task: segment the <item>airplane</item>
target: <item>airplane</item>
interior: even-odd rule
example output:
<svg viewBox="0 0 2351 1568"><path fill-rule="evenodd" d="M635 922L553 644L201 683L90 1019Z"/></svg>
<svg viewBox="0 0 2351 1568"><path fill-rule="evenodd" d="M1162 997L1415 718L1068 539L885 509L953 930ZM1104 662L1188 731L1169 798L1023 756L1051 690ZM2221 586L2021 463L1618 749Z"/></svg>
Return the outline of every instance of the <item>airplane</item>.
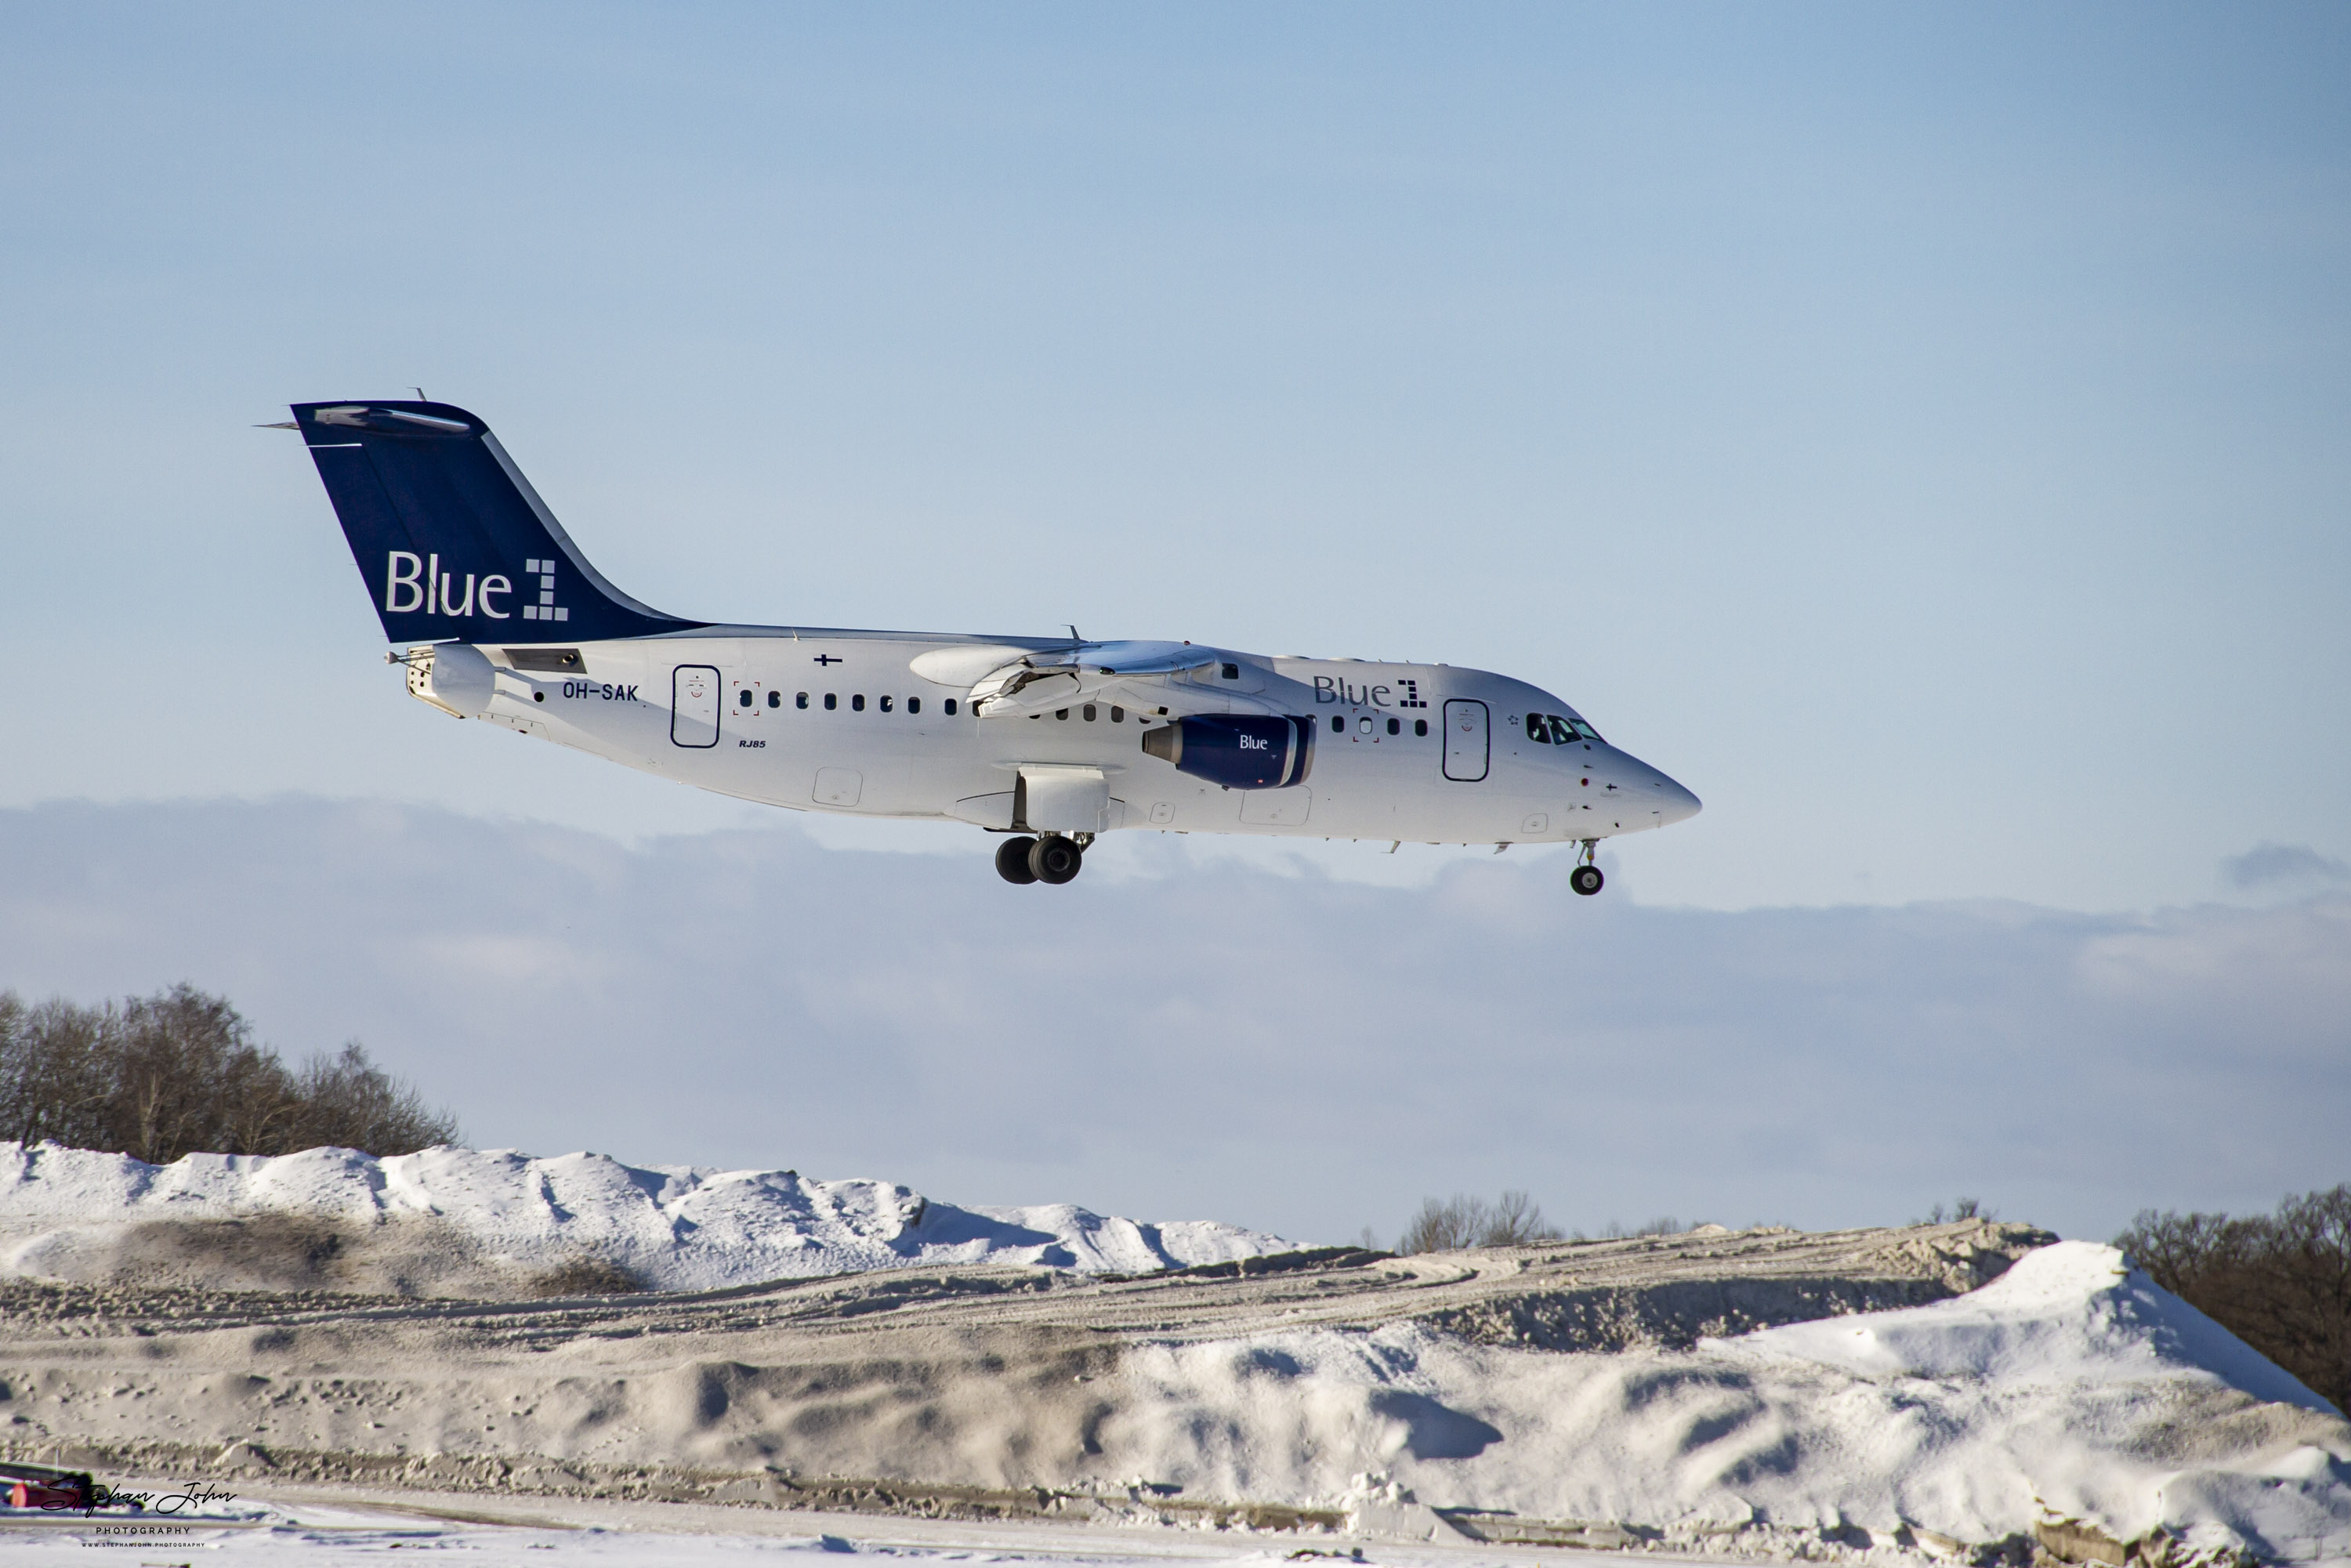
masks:
<svg viewBox="0 0 2351 1568"><path fill-rule="evenodd" d="M1599 892L1598 841L1689 819L1701 802L1675 779L1607 743L1572 705L1530 683L1443 664L1266 655L1186 642L982 635L711 623L664 614L620 591L589 562L481 418L420 398L291 404L294 421L323 481L411 695L455 716L482 720L695 787L785 809L869 817L963 821L998 836L996 870L1012 884L1071 883L1099 834L1127 830L1444 843L1580 845L1570 884L1582 895Z"/></svg>

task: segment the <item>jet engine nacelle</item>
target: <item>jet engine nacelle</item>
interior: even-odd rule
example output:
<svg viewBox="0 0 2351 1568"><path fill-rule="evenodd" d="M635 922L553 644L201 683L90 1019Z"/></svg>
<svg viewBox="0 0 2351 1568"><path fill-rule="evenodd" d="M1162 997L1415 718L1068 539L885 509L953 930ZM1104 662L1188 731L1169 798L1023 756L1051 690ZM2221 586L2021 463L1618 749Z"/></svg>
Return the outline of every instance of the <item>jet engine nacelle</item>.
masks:
<svg viewBox="0 0 2351 1568"><path fill-rule="evenodd" d="M1141 749L1172 764L1180 771L1233 789L1272 789L1302 783L1311 769L1316 726L1311 718L1293 716L1188 716L1143 734Z"/></svg>
<svg viewBox="0 0 2351 1568"><path fill-rule="evenodd" d="M407 660L409 691L416 697L459 717L479 717L486 712L495 693L496 669L479 649L468 643L449 643L409 650Z"/></svg>

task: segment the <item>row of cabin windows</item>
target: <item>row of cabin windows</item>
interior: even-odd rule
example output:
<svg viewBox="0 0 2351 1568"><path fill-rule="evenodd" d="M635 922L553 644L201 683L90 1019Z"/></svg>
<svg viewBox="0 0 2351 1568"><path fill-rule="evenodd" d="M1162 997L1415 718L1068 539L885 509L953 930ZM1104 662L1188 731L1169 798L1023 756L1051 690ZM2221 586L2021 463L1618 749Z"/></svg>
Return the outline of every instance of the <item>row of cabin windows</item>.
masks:
<svg viewBox="0 0 2351 1568"><path fill-rule="evenodd" d="M922 698L911 696L905 699L905 713L918 716L922 710ZM849 703L852 711L864 712L867 698L862 694L852 694ZM1110 708L1110 720L1113 723L1125 723L1127 716L1124 707L1114 706ZM946 698L942 705L946 716L955 716L958 711L958 698ZM828 693L823 695L822 706L827 711L837 710L839 704L838 694ZM1083 721L1093 722L1098 718L1098 706L1090 704L1081 709ZM875 699L880 712L893 712L893 697L883 695ZM796 694L796 708L808 709L811 695L802 692ZM768 704L771 707L780 706L780 693L770 692ZM739 700L743 706L752 706L752 695L745 690ZM1061 709L1055 712L1056 719L1066 720L1071 716L1071 709Z"/></svg>
<svg viewBox="0 0 2351 1568"><path fill-rule="evenodd" d="M917 696L905 698L904 710L908 715L919 715L923 708L923 699ZM821 706L827 712L839 708L839 694L828 693L822 695ZM880 712L893 712L896 699L885 694L875 699ZM852 694L849 702L852 711L863 712L868 699L863 694ZM795 694L794 705L797 709L805 710L810 706L810 694L805 691ZM942 704L946 716L955 716L958 710L958 699L947 698ZM767 706L772 708L781 707L782 696L781 692L771 691L768 694ZM755 699L751 692L745 690L738 696L739 706L749 707L753 706Z"/></svg>
<svg viewBox="0 0 2351 1568"><path fill-rule="evenodd" d="M1095 722L1098 716L1098 705L1087 704L1079 710L1084 722ZM905 713L918 716L922 710L922 698L912 695L905 700ZM824 693L821 705L827 712L838 709L839 694ZM1401 735L1402 723L1393 716L1385 720L1386 733L1392 737ZM864 711L867 699L863 694L852 694L850 704L852 711ZM738 694L738 706L747 708L755 705L755 695L747 688ZM1112 723L1124 723L1127 716L1123 706L1112 706L1109 717ZM1412 731L1417 737L1428 735L1428 720L1415 719ZM955 716L958 710L958 699L946 698L942 705L946 716ZM804 710L810 706L810 694L801 691L795 695L795 707ZM1343 733L1347 725L1344 716L1333 715L1330 724L1333 733ZM884 695L876 699L880 712L893 712L893 697ZM770 691L766 701L770 708L781 707L781 692ZM1366 716L1359 722L1364 734L1373 733L1374 719ZM1068 720L1072 711L1065 708L1055 711L1056 720Z"/></svg>

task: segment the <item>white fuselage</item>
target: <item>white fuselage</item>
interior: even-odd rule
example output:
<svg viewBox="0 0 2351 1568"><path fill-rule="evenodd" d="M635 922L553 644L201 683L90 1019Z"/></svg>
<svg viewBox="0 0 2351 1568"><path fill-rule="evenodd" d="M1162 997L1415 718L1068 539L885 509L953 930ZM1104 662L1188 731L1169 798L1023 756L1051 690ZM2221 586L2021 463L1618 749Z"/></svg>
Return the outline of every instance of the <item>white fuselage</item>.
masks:
<svg viewBox="0 0 2351 1568"><path fill-rule="evenodd" d="M1016 819L1015 779L1069 772L1107 778L1109 805L1100 827L1452 843L1580 841L1663 826L1696 813L1698 801L1673 779L1583 730L1565 741L1530 738L1525 716L1573 714L1568 704L1527 684L1474 670L1436 665L1279 657L1221 651L1201 684L1277 700L1314 724L1311 768L1303 781L1279 789L1235 789L1192 776L1143 749L1142 734L1168 721L1155 711L1101 700L1017 717L975 716L968 678L927 679L913 667L925 654L934 674L963 650L1033 649L1055 646L1034 639L757 628L701 629L692 632L555 645L477 646L495 669L495 687L479 717L702 789L774 806L860 816L957 820L1000 831L1040 825ZM570 665L546 668L575 650Z"/></svg>

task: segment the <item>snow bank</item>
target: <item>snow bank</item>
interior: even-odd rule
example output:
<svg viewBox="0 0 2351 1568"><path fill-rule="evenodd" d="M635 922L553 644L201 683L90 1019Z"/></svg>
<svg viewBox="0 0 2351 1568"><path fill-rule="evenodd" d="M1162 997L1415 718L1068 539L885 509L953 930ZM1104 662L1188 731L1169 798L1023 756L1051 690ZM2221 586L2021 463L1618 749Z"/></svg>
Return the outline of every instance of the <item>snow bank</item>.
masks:
<svg viewBox="0 0 2351 1568"><path fill-rule="evenodd" d="M1064 1205L969 1208L931 1202L905 1186L873 1181L812 1181L791 1172L631 1166L589 1152L546 1158L443 1146L386 1160L336 1147L277 1157L192 1155L162 1167L118 1155L0 1141L0 1274L85 1279L152 1222L204 1222L284 1214L341 1223L361 1239L392 1231L450 1238L496 1264L534 1270L589 1258L627 1267L657 1290L694 1290L869 1270L957 1263L1025 1264L1084 1272L1140 1272L1288 1250L1290 1244L1270 1235L1209 1222L1141 1223Z"/></svg>
<svg viewBox="0 0 2351 1568"><path fill-rule="evenodd" d="M2033 1250L1990 1284L1959 1298L1929 1306L1786 1325L1726 1342L1764 1357L1803 1359L1871 1378L1995 1379L2011 1385L2095 1381L2107 1384L2181 1375L2241 1390L2258 1399L2331 1412L2331 1406L2209 1317L2128 1266L2126 1256L2110 1247L2071 1241Z"/></svg>
<svg viewBox="0 0 2351 1568"><path fill-rule="evenodd" d="M1856 1543L1929 1531L1966 1543L1996 1542L2055 1517L2079 1520L2124 1542L2161 1528L2199 1552L2246 1547L2271 1562L2351 1557L2351 1427L2302 1385L2100 1245L2062 1243L2032 1252L1991 1286L1939 1304L1775 1328L1694 1348L1567 1354L1470 1345L1409 1323L1363 1333L1321 1331L1145 1347L1127 1363L1136 1399L1122 1440L1143 1453L1146 1476L1207 1495L1355 1507L1367 1500L1635 1526L1690 1543L1730 1544L1743 1527L1792 1527Z"/></svg>

